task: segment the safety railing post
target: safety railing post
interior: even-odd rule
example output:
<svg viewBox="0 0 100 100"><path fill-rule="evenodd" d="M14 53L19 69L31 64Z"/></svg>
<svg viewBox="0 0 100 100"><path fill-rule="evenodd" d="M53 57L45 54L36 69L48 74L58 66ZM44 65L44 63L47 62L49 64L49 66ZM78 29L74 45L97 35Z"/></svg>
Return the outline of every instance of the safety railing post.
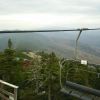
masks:
<svg viewBox="0 0 100 100"><path fill-rule="evenodd" d="M0 80L0 86L1 84L0 91L0 97L5 100L17 100L17 98L18 86L11 84L2 80ZM11 88L13 88L14 92L13 90L13 93L8 91L2 87L5 85Z"/></svg>
<svg viewBox="0 0 100 100"><path fill-rule="evenodd" d="M14 88L14 100L17 100L17 89L19 88Z"/></svg>

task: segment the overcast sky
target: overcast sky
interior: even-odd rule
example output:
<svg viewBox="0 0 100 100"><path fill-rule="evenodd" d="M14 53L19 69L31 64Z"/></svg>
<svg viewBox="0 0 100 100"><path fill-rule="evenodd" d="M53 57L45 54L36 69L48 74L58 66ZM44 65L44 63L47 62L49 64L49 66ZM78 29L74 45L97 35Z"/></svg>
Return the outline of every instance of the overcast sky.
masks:
<svg viewBox="0 0 100 100"><path fill-rule="evenodd" d="M100 0L0 0L0 30L9 29L36 29L59 28L79 28L84 27L93 28L100 27Z"/></svg>

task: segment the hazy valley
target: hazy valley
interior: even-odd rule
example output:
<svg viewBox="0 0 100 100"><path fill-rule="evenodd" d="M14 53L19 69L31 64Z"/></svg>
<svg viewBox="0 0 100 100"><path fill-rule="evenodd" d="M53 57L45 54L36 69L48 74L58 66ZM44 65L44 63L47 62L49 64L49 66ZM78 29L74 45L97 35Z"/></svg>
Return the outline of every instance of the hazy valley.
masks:
<svg viewBox="0 0 100 100"><path fill-rule="evenodd" d="M2 50L6 48L7 46L7 42L9 38L11 38L13 43L13 45L15 49L24 51L25 50L37 51L41 51L43 50L48 52L52 52L52 51L56 53L58 56L63 57L70 58L74 58L75 52L75 40L78 34L76 32L72 33L73 32L66 32L68 33L64 32L60 32L58 33L36 33L14 34L16 33L8 34L1 34L0 37L0 50ZM78 55L80 59L86 59L90 61L88 62L96 63L100 64L99 61L100 63L100 44L99 44L100 42L99 37L100 39L99 31L95 33L95 31L91 32L83 32L82 36L81 36L79 41L79 45L78 49L79 47Z"/></svg>

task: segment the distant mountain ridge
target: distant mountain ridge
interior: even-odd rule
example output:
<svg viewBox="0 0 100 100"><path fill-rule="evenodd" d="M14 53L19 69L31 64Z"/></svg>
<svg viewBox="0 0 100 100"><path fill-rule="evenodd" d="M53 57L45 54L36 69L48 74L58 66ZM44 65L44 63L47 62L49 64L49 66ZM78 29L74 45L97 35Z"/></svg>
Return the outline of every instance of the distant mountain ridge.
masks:
<svg viewBox="0 0 100 100"><path fill-rule="evenodd" d="M7 42L9 38L11 38L13 43L15 49L16 48L18 50L34 50L32 51L38 50L42 51L43 50L47 52L56 52L57 55L63 57L70 58L74 58L75 52L75 40L77 36L77 35L76 31L75 33L67 32L69 33L63 32L54 33L56 32L52 33L27 33L23 34L25 33L20 34L15 33L7 34L0 34L0 50L2 50L7 47ZM100 44L99 46L100 40L99 41L100 36L99 33L97 33L94 35L93 33L83 33L81 37L80 36L79 45L79 59L81 56L81 59L87 59L91 62L98 63L100 64L99 62L100 60ZM97 37L95 36L97 34ZM93 39L94 37L94 41ZM93 35L90 35L91 34Z"/></svg>

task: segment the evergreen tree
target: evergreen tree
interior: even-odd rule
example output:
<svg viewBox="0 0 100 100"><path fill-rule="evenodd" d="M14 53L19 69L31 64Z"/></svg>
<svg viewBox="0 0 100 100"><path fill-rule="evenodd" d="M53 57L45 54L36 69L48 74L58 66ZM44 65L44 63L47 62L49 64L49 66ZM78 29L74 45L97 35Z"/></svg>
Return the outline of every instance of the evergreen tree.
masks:
<svg viewBox="0 0 100 100"><path fill-rule="evenodd" d="M10 38L8 40L8 48L11 49L12 47L12 42Z"/></svg>

